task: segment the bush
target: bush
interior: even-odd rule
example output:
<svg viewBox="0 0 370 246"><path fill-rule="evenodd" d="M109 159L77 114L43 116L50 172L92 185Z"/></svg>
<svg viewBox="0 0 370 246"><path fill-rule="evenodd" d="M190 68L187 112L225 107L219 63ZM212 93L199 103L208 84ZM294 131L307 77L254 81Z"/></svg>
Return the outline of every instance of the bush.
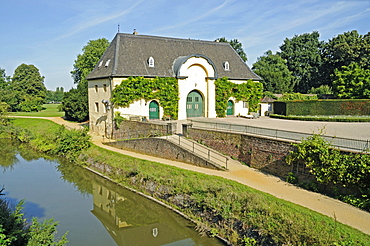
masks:
<svg viewBox="0 0 370 246"><path fill-rule="evenodd" d="M314 100L292 101L274 101L274 113L288 116L291 115L327 115L370 115L370 100L366 99L362 99L334 100L329 99L327 100Z"/></svg>

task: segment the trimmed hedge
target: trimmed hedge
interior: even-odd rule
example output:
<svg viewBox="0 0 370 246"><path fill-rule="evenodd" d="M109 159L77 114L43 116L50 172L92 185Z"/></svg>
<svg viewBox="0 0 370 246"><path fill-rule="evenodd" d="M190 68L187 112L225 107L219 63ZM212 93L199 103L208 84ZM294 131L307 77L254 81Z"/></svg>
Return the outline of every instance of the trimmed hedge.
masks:
<svg viewBox="0 0 370 246"><path fill-rule="evenodd" d="M370 99L350 99L332 100L328 99L326 100L315 100L293 101L274 101L274 113L287 116L290 115L370 115Z"/></svg>
<svg viewBox="0 0 370 246"><path fill-rule="evenodd" d="M293 120L312 121L317 121L336 122L370 122L370 116L302 116L290 115L288 116L276 114L270 114L269 117L274 118L284 119Z"/></svg>

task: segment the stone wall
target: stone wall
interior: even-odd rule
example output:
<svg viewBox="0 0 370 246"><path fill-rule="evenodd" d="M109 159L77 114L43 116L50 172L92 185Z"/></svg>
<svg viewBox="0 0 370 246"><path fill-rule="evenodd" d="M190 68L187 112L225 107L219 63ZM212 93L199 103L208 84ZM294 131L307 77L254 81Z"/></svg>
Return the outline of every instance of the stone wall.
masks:
<svg viewBox="0 0 370 246"><path fill-rule="evenodd" d="M160 121L154 122L149 121L149 122L136 121L124 120L120 125L119 129L115 129L113 133L113 139L121 139L140 138L144 138L152 136L164 136L168 134L172 134L176 129L176 123L164 122Z"/></svg>
<svg viewBox="0 0 370 246"><path fill-rule="evenodd" d="M211 163L207 160L191 152L180 147L179 146L164 139L158 138L145 138L143 139L135 139L123 141L108 143L108 145L118 148L150 155L172 160L184 162L203 167L220 170L224 168L215 164Z"/></svg>
<svg viewBox="0 0 370 246"><path fill-rule="evenodd" d="M296 171L297 167L293 167L286 164L285 158L294 147L288 142L259 137L245 135L241 134L208 130L189 128L188 131L188 137L220 152L230 156L244 163L249 166L280 177L285 177L288 172ZM307 173L302 167L298 167L298 169L302 174Z"/></svg>

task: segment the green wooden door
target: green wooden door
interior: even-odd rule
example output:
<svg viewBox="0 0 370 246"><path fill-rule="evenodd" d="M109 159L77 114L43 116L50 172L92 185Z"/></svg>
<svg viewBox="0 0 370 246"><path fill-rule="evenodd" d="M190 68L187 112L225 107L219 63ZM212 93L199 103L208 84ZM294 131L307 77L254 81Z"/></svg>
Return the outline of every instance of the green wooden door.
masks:
<svg viewBox="0 0 370 246"><path fill-rule="evenodd" d="M234 115L234 105L233 101L229 100L228 102L226 114L229 115Z"/></svg>
<svg viewBox="0 0 370 246"><path fill-rule="evenodd" d="M203 117L204 115L203 110L203 99L202 95L198 92L197 91L193 91L188 94L187 99L186 109L187 117Z"/></svg>
<svg viewBox="0 0 370 246"><path fill-rule="evenodd" d="M159 104L155 101L151 101L149 105L149 119L159 119Z"/></svg>

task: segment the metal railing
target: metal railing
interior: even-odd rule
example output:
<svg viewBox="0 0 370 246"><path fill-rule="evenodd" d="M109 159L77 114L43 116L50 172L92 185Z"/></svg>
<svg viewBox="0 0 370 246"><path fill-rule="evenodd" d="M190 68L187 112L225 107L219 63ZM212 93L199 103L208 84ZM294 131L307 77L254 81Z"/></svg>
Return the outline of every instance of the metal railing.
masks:
<svg viewBox="0 0 370 246"><path fill-rule="evenodd" d="M144 138L153 137L164 136L168 135L167 130L161 129L146 129L146 130L126 131L115 132L114 135L114 139L119 140L126 140L133 139Z"/></svg>
<svg viewBox="0 0 370 246"><path fill-rule="evenodd" d="M230 132L240 133L253 135L285 140L293 142L299 142L308 137L312 136L312 134L282 130L265 128L243 125L214 122L191 120L192 128L207 129ZM337 148L342 150L346 150L358 152L369 152L370 146L370 140L364 140L344 138L332 136L323 135L322 137L332 145Z"/></svg>
<svg viewBox="0 0 370 246"><path fill-rule="evenodd" d="M195 154L199 155L205 158L209 161L217 164L227 169L228 167L228 162L229 158L223 155L218 152L206 147L205 146L194 141L188 140L178 135L167 135L165 138L179 146L183 147L183 148L188 150Z"/></svg>

